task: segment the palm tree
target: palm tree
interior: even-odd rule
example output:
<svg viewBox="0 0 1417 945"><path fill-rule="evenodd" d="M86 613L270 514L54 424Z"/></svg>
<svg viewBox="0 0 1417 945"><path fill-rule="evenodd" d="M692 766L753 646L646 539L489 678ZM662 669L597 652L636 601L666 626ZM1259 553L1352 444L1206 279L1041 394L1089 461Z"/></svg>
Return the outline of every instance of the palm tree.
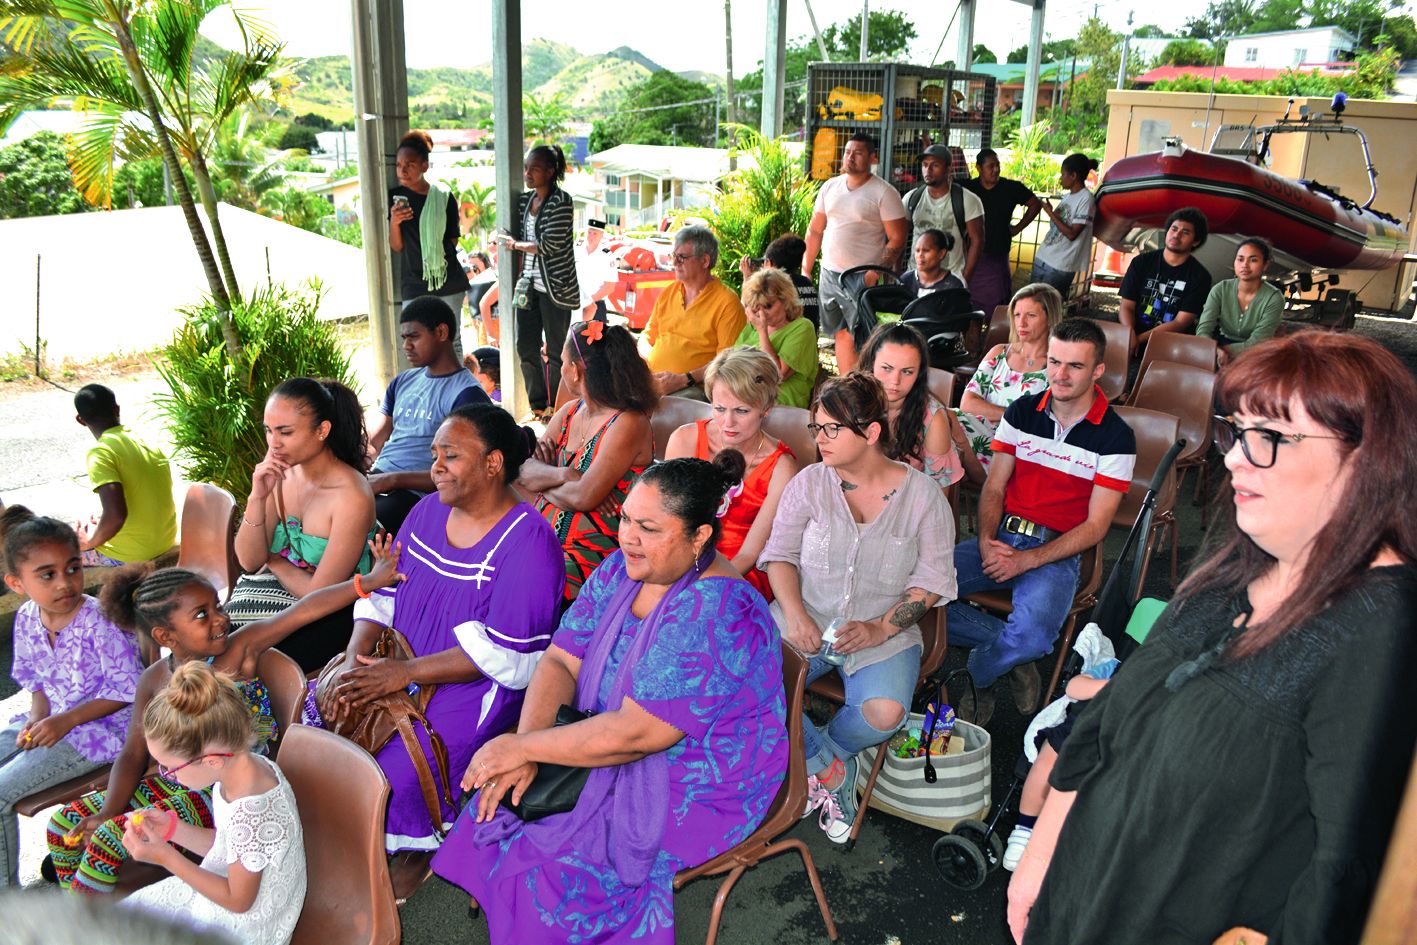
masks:
<svg viewBox="0 0 1417 945"><path fill-rule="evenodd" d="M0 29L15 53L0 66L0 128L8 127L21 111L66 100L85 114L85 122L73 139L70 161L76 182L90 203L111 206L113 178L118 162L157 155L163 159L222 321L222 334L233 360L241 358L242 346L229 317L231 299L240 295L217 211L217 200L205 157L223 123L241 106L280 94L289 75L280 57L282 47L258 21L233 10L246 48L203 64L194 55L198 28L211 12L230 5L232 0L0 0ZM193 195L183 171L183 160L190 169L211 228L211 241L197 216Z"/></svg>
<svg viewBox="0 0 1417 945"><path fill-rule="evenodd" d="M548 98L540 98L535 93L527 92L523 97L524 131L533 144L558 144L565 139L569 131L569 123L572 117L566 102L564 93L558 92Z"/></svg>
<svg viewBox="0 0 1417 945"><path fill-rule="evenodd" d="M487 235L495 228L496 210L496 192L494 186L473 182L467 188L460 191L457 196L463 219L468 222L470 245L462 248L481 251L485 245Z"/></svg>

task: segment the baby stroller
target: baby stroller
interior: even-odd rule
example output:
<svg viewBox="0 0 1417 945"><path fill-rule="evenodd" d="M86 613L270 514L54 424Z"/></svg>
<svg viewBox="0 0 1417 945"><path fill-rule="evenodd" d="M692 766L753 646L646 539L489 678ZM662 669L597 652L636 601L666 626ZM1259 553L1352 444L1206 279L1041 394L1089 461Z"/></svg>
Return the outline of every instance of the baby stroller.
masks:
<svg viewBox="0 0 1417 945"><path fill-rule="evenodd" d="M1092 612L1092 622L1097 623L1111 642L1117 657L1123 659L1140 644L1124 631L1141 594L1142 556L1137 553L1141 537L1149 532L1156 502L1156 498L1176 457L1187 444L1182 438L1172 445L1159 464L1117 561L1107 579ZM988 821L966 820L956 824L951 833L938 838L932 849L932 858L945 883L962 890L976 890L1002 862L1004 845L997 828L1032 767L1026 754L1020 753L1006 792ZM1070 656L1060 679L1060 686L1078 672L1082 660L1075 651Z"/></svg>
<svg viewBox="0 0 1417 945"><path fill-rule="evenodd" d="M842 274L842 283L848 286L857 285L855 317L848 326L858 351L862 348L880 320L879 313L899 313L901 322L916 328L926 337L930 358L930 366L951 372L972 359L964 340L972 322L986 322L986 313L975 310L967 289L945 289L918 297L899 282L899 275L887 267L868 265L851 268ZM878 273L880 278L875 286L865 285L865 275L870 272Z"/></svg>

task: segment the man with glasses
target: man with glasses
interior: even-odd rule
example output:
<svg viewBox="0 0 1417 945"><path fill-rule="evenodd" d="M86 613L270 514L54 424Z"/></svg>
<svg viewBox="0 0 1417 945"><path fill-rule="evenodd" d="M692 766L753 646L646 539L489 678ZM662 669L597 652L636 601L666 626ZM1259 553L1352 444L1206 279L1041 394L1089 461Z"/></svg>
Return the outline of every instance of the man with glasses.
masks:
<svg viewBox="0 0 1417 945"><path fill-rule="evenodd" d="M1018 711L1029 714L1036 708L1041 684L1035 661L1051 652L1076 593L1081 555L1103 540L1132 478L1136 450L1134 433L1110 406L1096 383L1104 371L1105 336L1094 321L1069 317L1053 328L1047 354L1049 390L1017 399L1005 412L993 440L994 457L978 505L979 536L955 547L959 600L949 605L950 642L973 647L967 663L979 692L975 707L964 706L963 715L982 725L992 716L994 682L1007 674ZM1013 611L1005 620L962 603L969 594L1002 589L1011 590Z"/></svg>
<svg viewBox="0 0 1417 945"><path fill-rule="evenodd" d="M842 279L845 272L855 267L872 264L895 270L907 245L909 226L905 205L896 189L871 171L877 154L874 139L862 132L848 138L840 160L841 174L825 182L819 191L805 241L802 272L809 277L820 250L822 263L819 283L820 337L835 342L839 372L844 374L855 368L856 354L850 331L857 315L856 296L866 284L874 284L875 279Z"/></svg>
<svg viewBox="0 0 1417 945"><path fill-rule="evenodd" d="M708 402L702 386L706 368L718 352L733 345L747 320L738 296L712 274L720 252L717 239L707 227L694 225L681 229L675 237L672 259L676 282L659 295L640 340L641 351L654 374L660 393Z"/></svg>

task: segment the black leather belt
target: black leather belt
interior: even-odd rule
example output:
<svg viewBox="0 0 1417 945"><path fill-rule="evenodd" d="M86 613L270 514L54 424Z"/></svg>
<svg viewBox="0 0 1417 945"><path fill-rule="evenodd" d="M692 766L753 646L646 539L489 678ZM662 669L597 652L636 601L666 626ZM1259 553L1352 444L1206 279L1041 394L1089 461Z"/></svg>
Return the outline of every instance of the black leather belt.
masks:
<svg viewBox="0 0 1417 945"><path fill-rule="evenodd" d="M1006 515L1002 522L1002 526L1005 531L1047 541L1050 541L1060 536L1061 532L1023 518L1017 515Z"/></svg>

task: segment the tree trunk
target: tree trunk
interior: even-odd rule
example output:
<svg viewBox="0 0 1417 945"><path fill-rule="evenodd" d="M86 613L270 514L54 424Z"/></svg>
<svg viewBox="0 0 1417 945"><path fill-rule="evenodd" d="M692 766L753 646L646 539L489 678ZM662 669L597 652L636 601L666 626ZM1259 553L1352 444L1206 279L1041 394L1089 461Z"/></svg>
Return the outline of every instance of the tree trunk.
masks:
<svg viewBox="0 0 1417 945"><path fill-rule="evenodd" d="M200 150L194 150L191 161L191 165L201 201L210 225L212 237L229 296L232 300L239 300L241 296L240 290L229 255L218 213L218 204L205 159Z"/></svg>
<svg viewBox="0 0 1417 945"><path fill-rule="evenodd" d="M244 351L230 316L231 301L205 232L197 214L193 198L161 114L156 97L138 54L126 21L116 18L112 23L130 75L143 99L174 188L216 306L222 334L231 359L238 362L244 358Z"/></svg>
<svg viewBox="0 0 1417 945"><path fill-rule="evenodd" d="M733 65L732 32L731 17L731 0L725 0L724 4L725 18L726 68L726 119L729 124L733 124L737 122Z"/></svg>

